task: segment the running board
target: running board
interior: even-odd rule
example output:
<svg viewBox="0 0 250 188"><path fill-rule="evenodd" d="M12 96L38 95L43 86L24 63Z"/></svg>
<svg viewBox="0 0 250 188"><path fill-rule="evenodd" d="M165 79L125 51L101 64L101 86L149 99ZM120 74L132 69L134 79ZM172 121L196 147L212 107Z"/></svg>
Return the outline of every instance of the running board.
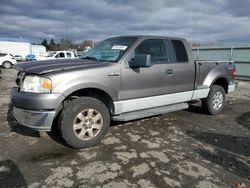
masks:
<svg viewBox="0 0 250 188"><path fill-rule="evenodd" d="M186 103L180 103L178 104L170 105L147 109L138 111L130 112L114 116L112 118L113 121L127 121L144 118L147 117L153 116L166 113L172 112L180 110L186 109L190 106Z"/></svg>

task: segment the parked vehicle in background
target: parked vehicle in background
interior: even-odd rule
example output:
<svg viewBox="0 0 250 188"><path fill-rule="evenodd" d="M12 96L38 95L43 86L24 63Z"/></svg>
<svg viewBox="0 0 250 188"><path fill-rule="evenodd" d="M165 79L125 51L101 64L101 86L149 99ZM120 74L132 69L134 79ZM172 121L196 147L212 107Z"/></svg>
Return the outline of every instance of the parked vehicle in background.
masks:
<svg viewBox="0 0 250 188"><path fill-rule="evenodd" d="M55 51L57 52L53 52L48 55L49 56L41 57L36 57L36 60L44 60L59 59L71 59L78 58L78 57L74 52L70 51Z"/></svg>
<svg viewBox="0 0 250 188"><path fill-rule="evenodd" d="M6 53L0 53L0 66L3 66L5 68L10 68L17 63L17 62L14 56L10 54Z"/></svg>
<svg viewBox="0 0 250 188"><path fill-rule="evenodd" d="M26 61L35 61L36 60L36 56L33 54L28 54L25 58Z"/></svg>
<svg viewBox="0 0 250 188"><path fill-rule="evenodd" d="M201 99L203 108L208 114L215 115L222 111L225 104L225 94L235 91L234 79L236 74L233 61L194 61L189 45L184 39L168 37L148 36L124 36L107 39L100 43L83 59L59 60L31 63L20 63L14 67L19 70L17 81L18 86L12 89L11 94L14 116L19 123L37 130L50 131L53 123L59 123L59 130L64 140L71 146L77 148L83 148L95 145L103 139L109 128L111 120L120 121L127 121L188 108L188 102Z"/></svg>
<svg viewBox="0 0 250 188"><path fill-rule="evenodd" d="M20 55L16 55L14 56L16 60L17 61L24 61L24 58Z"/></svg>
<svg viewBox="0 0 250 188"><path fill-rule="evenodd" d="M84 50L84 52L86 52L92 49L92 47L88 46L86 46Z"/></svg>

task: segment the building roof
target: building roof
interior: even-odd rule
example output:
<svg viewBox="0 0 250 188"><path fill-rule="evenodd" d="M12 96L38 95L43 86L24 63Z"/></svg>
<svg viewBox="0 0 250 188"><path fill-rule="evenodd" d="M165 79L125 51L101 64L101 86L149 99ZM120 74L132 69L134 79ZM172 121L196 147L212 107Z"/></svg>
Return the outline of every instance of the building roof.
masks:
<svg viewBox="0 0 250 188"><path fill-rule="evenodd" d="M245 48L249 49L250 47L250 43L211 43L197 44L193 43L192 45L192 49L217 49L221 49L238 48L242 48L247 49Z"/></svg>

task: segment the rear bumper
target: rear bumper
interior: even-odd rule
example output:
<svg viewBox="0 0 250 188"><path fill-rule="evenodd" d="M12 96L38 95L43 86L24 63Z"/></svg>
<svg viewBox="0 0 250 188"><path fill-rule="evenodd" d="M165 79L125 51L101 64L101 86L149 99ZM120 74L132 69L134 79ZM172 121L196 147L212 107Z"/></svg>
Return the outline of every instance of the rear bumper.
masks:
<svg viewBox="0 0 250 188"><path fill-rule="evenodd" d="M13 108L13 114L18 123L27 127L32 128L39 131L50 131L52 126L53 121L56 113L55 111L40 111L26 110L14 107Z"/></svg>
<svg viewBox="0 0 250 188"><path fill-rule="evenodd" d="M237 87L237 84L231 84L229 85L228 86L228 93L231 93L235 91Z"/></svg>

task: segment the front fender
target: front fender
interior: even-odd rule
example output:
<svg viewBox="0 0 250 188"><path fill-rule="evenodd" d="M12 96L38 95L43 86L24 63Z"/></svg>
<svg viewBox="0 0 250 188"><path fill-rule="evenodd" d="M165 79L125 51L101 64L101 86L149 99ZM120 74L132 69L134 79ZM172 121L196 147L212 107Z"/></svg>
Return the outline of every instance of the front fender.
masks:
<svg viewBox="0 0 250 188"><path fill-rule="evenodd" d="M96 89L101 90L109 95L112 99L113 100L117 100L117 95L114 93L108 92L113 90L110 90L112 89L107 88L100 84L92 83L83 83L75 85L74 85L69 88L62 93L65 97L66 97L72 93L79 90L84 89Z"/></svg>

